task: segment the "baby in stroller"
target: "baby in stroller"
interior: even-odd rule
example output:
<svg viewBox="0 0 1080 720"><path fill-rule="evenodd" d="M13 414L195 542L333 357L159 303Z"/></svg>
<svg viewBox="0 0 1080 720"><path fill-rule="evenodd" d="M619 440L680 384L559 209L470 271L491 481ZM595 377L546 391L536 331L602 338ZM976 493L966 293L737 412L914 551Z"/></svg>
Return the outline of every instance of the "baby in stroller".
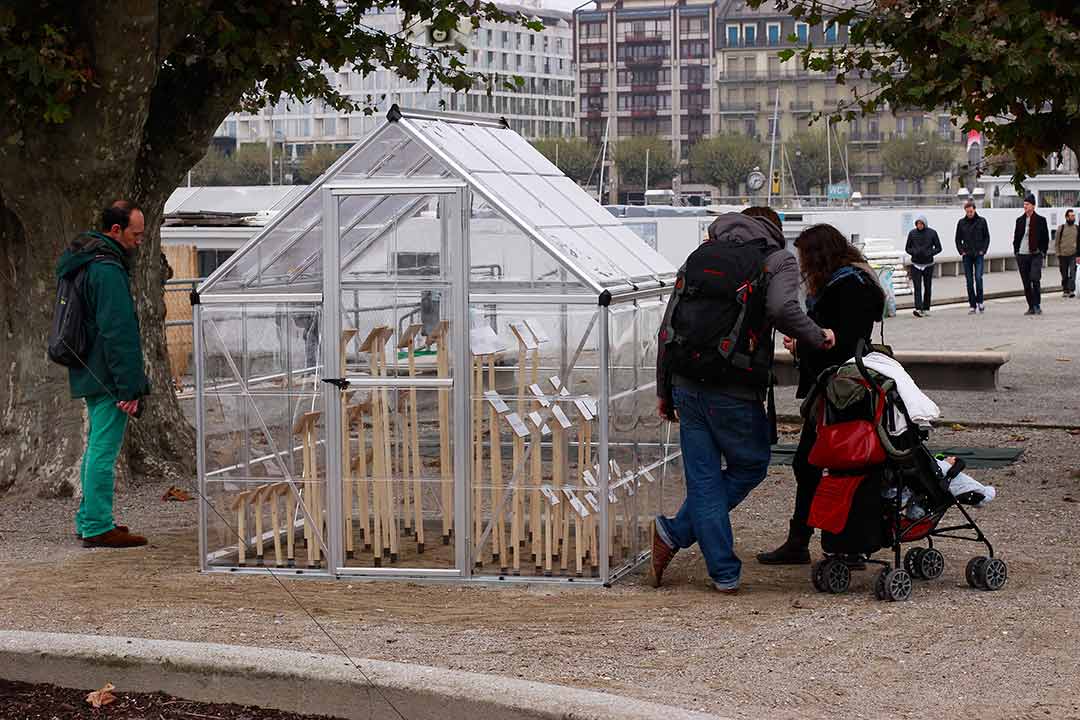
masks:
<svg viewBox="0 0 1080 720"><path fill-rule="evenodd" d="M816 590L840 594L849 588L852 570L872 564L882 567L875 581L875 594L879 600L899 601L910 598L914 579L934 580L944 573L945 559L933 541L940 537L984 544L987 554L970 559L965 575L970 587L998 591L1007 581L1007 568L963 503L979 505L993 500L994 488L979 484L964 472L963 459L938 460L926 447L930 418L938 415L937 407L920 391L885 348L873 348L861 341L853 361L824 371L801 407L804 417L817 419L817 438L808 460L825 471L811 506L809 525L821 529L824 558L812 566L812 580ZM964 520L947 526L941 521L954 508ZM892 550L891 560L876 560L872 556L884 547ZM925 542L925 547L915 546L902 555L902 545Z"/></svg>

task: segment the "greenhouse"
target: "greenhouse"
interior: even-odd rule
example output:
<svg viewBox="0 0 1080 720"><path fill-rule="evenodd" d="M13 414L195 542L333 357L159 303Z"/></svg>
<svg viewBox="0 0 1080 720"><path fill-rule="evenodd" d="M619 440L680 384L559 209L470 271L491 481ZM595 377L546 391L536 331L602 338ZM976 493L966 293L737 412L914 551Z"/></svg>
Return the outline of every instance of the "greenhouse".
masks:
<svg viewBox="0 0 1080 720"><path fill-rule="evenodd" d="M676 269L503 123L449 114L394 109L383 126L348 152L193 292L200 513L200 566L204 571L284 573L318 576L609 584L649 556L649 521L658 511L673 513L684 496L677 438L655 412L656 337Z"/></svg>

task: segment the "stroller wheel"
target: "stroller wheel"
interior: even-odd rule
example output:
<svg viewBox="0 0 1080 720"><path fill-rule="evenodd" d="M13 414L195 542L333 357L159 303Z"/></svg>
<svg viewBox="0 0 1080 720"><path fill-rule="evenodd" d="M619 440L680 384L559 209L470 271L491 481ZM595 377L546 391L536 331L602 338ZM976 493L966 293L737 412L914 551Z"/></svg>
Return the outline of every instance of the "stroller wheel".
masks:
<svg viewBox="0 0 1080 720"><path fill-rule="evenodd" d="M982 585L983 567L990 558L982 556L970 558L965 570L965 577L969 586L975 589L987 589Z"/></svg>
<svg viewBox="0 0 1080 720"><path fill-rule="evenodd" d="M910 598L912 589L912 578L906 570L897 568L889 571L884 575L883 580L885 599L891 602L907 601Z"/></svg>
<svg viewBox="0 0 1080 720"><path fill-rule="evenodd" d="M888 598L886 591L885 580L890 571L890 568L883 568L876 578L874 589L875 597L880 601L886 601Z"/></svg>
<svg viewBox="0 0 1080 720"><path fill-rule="evenodd" d="M944 571L945 561L943 554L935 548L930 548L923 551L918 558L919 576L927 580L934 580L940 578Z"/></svg>
<svg viewBox="0 0 1080 720"><path fill-rule="evenodd" d="M824 569L829 560L827 558L816 562L812 566L811 573L811 577L814 588L819 592L828 592L828 587L825 583Z"/></svg>
<svg viewBox="0 0 1080 720"><path fill-rule="evenodd" d="M921 559L927 549L920 547L915 547L910 549L905 553L903 561L904 568L912 578L920 579L924 579L921 570Z"/></svg>
<svg viewBox="0 0 1080 720"><path fill-rule="evenodd" d="M828 592L835 594L840 594L844 593L849 589L851 577L850 569L846 563L839 557L832 557L825 561L825 566L822 571L825 586Z"/></svg>
<svg viewBox="0 0 1080 720"><path fill-rule="evenodd" d="M1005 562L997 558L989 558L982 565L980 569L980 579L983 590L995 591L1000 589L1006 584L1008 575Z"/></svg>

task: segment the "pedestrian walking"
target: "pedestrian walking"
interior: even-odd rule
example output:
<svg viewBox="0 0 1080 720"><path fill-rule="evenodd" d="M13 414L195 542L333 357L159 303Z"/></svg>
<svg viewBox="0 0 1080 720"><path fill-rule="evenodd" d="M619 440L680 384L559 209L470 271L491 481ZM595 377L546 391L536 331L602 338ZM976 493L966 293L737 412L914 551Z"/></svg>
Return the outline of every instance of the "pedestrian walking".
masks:
<svg viewBox="0 0 1080 720"><path fill-rule="evenodd" d="M795 242L800 267L805 279L808 316L819 325L833 328L836 339L835 346L824 351L785 337L784 345L798 360L799 378L796 398L805 398L820 374L830 367L843 364L853 357L860 340L870 341L875 324L884 318L885 293L864 256L832 225L820 224L804 230ZM822 469L809 464L808 457L817 437L816 417L805 419L792 465L796 486L794 507L786 540L775 550L758 554L757 559L764 564L805 564L810 562L809 545L814 530L807 525L811 504L822 476Z"/></svg>
<svg viewBox="0 0 1080 720"><path fill-rule="evenodd" d="M957 251L961 257L966 281L967 296L969 305L969 314L981 313L985 312L983 286L984 259L990 244L990 236L986 219L977 214L975 203L969 199L964 204L964 216L958 221L955 236L955 243Z"/></svg>
<svg viewBox="0 0 1080 720"><path fill-rule="evenodd" d="M101 230L81 233L62 255L55 270L58 278L72 279L81 300L87 349L69 369L69 385L72 398L82 398L87 406L88 436L80 472L82 497L75 521L76 532L86 547L132 547L146 544L147 538L131 533L126 526L116 524L113 517L114 469L123 441L128 418L140 415L142 398L149 393L149 382L145 374L139 327L129 285L134 256L143 239L144 229L143 212L124 201L119 201L102 212Z"/></svg>
<svg viewBox="0 0 1080 720"><path fill-rule="evenodd" d="M910 274L913 282L915 307L913 313L917 317L929 316L932 299L932 285L934 269L934 257L943 250L937 232L929 227L925 215L919 215L916 219L914 228L908 234L905 251L911 258Z"/></svg>
<svg viewBox="0 0 1080 720"><path fill-rule="evenodd" d="M1078 234L1080 230L1076 224L1076 217L1073 209L1067 209L1065 216L1065 223L1058 228L1056 235L1056 254L1060 271L1063 297L1075 298L1076 282L1078 239Z"/></svg>
<svg viewBox="0 0 1080 720"><path fill-rule="evenodd" d="M773 326L807 347L825 349L834 345L836 336L808 319L798 300L800 273L795 258L786 248L779 217L767 208L750 208L742 213L728 213L717 218L709 228L709 239L695 250L680 269L659 335L657 366L658 412L664 417L679 424L687 496L675 517L658 516L653 523L651 583L659 587L664 571L678 550L698 544L705 559L713 589L728 594L738 591L742 565L734 550L730 512L766 477L775 428L775 412L766 413L764 404L772 383Z"/></svg>
<svg viewBox="0 0 1080 720"><path fill-rule="evenodd" d="M1043 262L1049 248L1049 233L1046 219L1035 212L1036 204L1036 197L1030 193L1025 196L1023 203L1024 212L1016 221L1014 233L1013 247L1028 307L1024 315L1041 315L1041 278Z"/></svg>

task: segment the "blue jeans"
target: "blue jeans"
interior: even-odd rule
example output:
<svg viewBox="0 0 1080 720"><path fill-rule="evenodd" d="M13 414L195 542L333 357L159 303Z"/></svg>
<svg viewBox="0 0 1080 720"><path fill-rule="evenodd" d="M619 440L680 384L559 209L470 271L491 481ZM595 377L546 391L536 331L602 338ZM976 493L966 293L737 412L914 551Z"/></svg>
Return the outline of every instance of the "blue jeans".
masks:
<svg viewBox="0 0 1080 720"><path fill-rule="evenodd" d="M966 282L968 302L971 309L983 304L984 299L983 290L984 255L964 255L962 259Z"/></svg>
<svg viewBox="0 0 1080 720"><path fill-rule="evenodd" d="M728 514L766 477L771 452L768 419L761 403L736 398L716 392L690 390L676 386L673 390L674 403L679 416L680 438L686 485L686 499L675 518L657 517L657 527L662 539L672 548L687 548L697 542L705 559L709 575L718 588L728 589L738 587L742 563L734 553L732 528Z"/></svg>

